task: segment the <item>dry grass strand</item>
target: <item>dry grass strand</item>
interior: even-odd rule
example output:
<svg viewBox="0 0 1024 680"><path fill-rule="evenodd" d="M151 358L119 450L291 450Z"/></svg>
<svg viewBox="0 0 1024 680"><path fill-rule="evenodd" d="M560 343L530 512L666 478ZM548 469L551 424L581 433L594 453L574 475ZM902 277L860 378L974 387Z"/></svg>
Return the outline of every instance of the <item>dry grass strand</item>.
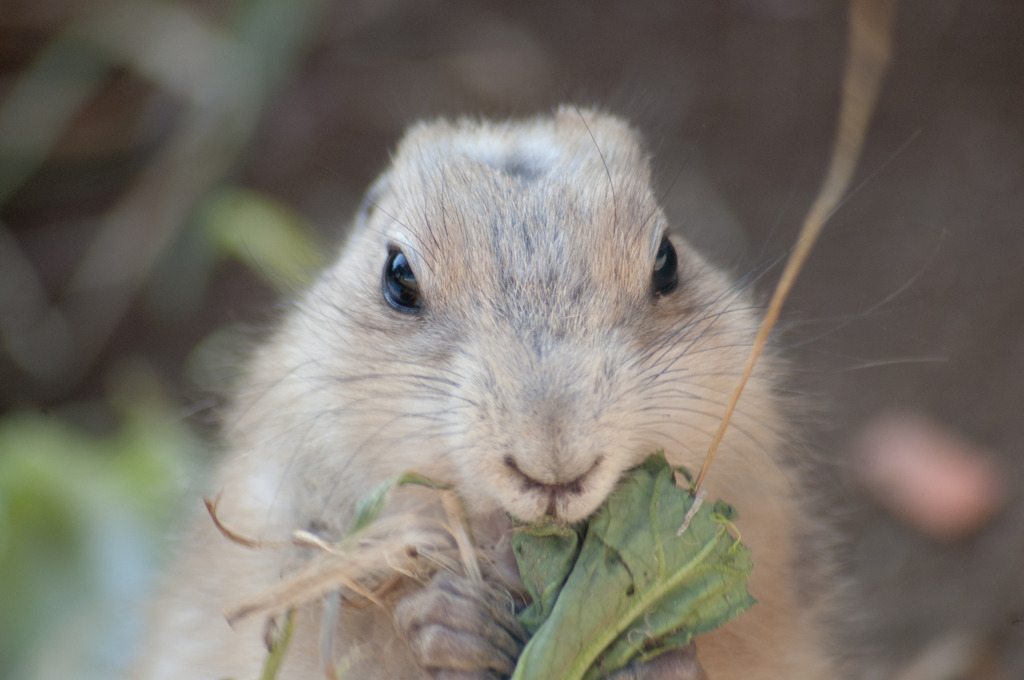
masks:
<svg viewBox="0 0 1024 680"><path fill-rule="evenodd" d="M844 75L841 106L832 158L822 186L805 219L797 241L771 299L743 373L733 393L693 487L694 494L704 479L729 424L743 390L778 318L782 307L826 221L841 201L850 184L891 56L892 29L895 0L852 0L850 7L850 47Z"/></svg>

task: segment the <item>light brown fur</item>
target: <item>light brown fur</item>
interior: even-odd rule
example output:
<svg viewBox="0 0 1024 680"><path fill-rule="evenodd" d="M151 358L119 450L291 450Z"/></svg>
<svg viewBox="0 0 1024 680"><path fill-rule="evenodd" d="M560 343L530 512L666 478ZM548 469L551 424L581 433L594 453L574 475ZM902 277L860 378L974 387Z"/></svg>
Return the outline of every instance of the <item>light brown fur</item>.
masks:
<svg viewBox="0 0 1024 680"><path fill-rule="evenodd" d="M759 318L748 294L673 236L681 273L678 290L663 296L651 294L653 260L668 224L651 189L648 161L633 132L620 120L597 112L560 109L555 115L518 123L438 122L414 126L406 136L337 260L255 356L226 427L230 450L210 490L221 495L220 517L232 528L268 540L280 540L315 521L329 536L343 533L354 503L371 484L410 469L457 485L482 535L508 512L530 521L552 506L566 520L583 518L606 497L623 471L661 448L672 462L697 470L745 359ZM706 484L707 492L737 506L739 529L756 562L749 588L760 603L733 622L698 639L698 657L712 680L831 678L813 619L793 580L793 537L803 520L793 501L798 489L776 461L786 433L773 385L776 367L768 357L750 382ZM299 555L247 550L227 542L204 516L195 523L165 595L154 609L155 629L138 678L256 678L265 653L259 621L232 630L223 619L224 608L276 583ZM388 612L373 608L342 613L337 645L350 656L352 678L421 678ZM381 296L381 272L390 247L407 254L424 297L420 315L394 310ZM320 678L317 612L305 611L281 678ZM509 455L534 479L559 481L586 473L581 491L556 497L528 486L506 462Z"/></svg>

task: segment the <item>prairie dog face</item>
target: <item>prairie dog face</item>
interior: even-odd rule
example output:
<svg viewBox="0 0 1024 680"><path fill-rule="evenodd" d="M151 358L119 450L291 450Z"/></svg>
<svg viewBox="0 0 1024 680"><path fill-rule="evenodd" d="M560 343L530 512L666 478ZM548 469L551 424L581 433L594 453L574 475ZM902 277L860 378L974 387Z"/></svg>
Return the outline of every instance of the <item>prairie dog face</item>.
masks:
<svg viewBox="0 0 1024 680"><path fill-rule="evenodd" d="M676 464L699 465L747 353L756 326L746 296L673 234L651 188L648 161L633 132L620 120L597 112L562 109L553 116L516 123L442 122L416 125L399 145L392 166L375 187L342 256L310 298L312 313L295 336L308 335L294 363L310 358L332 378L322 387L334 402L331 424L345 437L345 469L391 471L412 469L454 481L475 514L501 510L527 522L548 513L570 522L585 518L605 499L624 470L661 448ZM755 379L736 427L749 437L757 422L772 417L766 386Z"/></svg>

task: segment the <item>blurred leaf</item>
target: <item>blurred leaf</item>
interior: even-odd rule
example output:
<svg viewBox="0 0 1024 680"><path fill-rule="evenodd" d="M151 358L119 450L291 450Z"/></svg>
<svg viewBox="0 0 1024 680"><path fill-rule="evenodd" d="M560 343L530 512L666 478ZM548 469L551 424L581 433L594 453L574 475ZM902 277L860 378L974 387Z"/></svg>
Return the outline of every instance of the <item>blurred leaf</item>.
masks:
<svg viewBox="0 0 1024 680"><path fill-rule="evenodd" d="M143 594L156 560L160 540L179 496L187 462L201 445L183 421L152 390L152 381L136 369L123 374L112 402L125 408L118 429L102 436L85 431L59 416L30 411L10 413L0 419L0 603L0 657L15 671L30 663L54 666L62 655L102 655L104 647L132 644L138 627L133 622L132 603Z"/></svg>
<svg viewBox="0 0 1024 680"><path fill-rule="evenodd" d="M324 264L323 250L319 246L312 231L300 217L280 203L260 193L239 188L220 191L208 201L201 214L201 228L220 253L237 259L249 266L273 286L308 284Z"/></svg>
<svg viewBox="0 0 1024 680"><path fill-rule="evenodd" d="M78 112L110 69L110 64L83 45L81 40L71 34L52 41L42 50L31 65L22 71L6 94L0 109L0 204L6 202L40 166L71 120Z"/></svg>
<svg viewBox="0 0 1024 680"><path fill-rule="evenodd" d="M204 302L216 265L226 258L241 262L275 289L294 289L307 287L326 262L313 229L295 213L282 204L260 193L236 187L217 191L205 200L188 228L180 231L164 249L150 275L146 290L146 304L155 319L177 323L196 313Z"/></svg>

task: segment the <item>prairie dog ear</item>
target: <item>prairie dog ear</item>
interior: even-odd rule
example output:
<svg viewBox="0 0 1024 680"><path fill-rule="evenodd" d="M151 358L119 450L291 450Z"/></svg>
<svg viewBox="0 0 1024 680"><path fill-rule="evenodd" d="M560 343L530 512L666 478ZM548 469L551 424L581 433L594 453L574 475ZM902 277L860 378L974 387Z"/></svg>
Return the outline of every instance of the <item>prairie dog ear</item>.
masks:
<svg viewBox="0 0 1024 680"><path fill-rule="evenodd" d="M389 175L386 173L378 177L368 189L364 195L361 205L356 217L355 223L355 227L359 229L363 228L369 218L377 208L381 200L388 190L390 186Z"/></svg>

